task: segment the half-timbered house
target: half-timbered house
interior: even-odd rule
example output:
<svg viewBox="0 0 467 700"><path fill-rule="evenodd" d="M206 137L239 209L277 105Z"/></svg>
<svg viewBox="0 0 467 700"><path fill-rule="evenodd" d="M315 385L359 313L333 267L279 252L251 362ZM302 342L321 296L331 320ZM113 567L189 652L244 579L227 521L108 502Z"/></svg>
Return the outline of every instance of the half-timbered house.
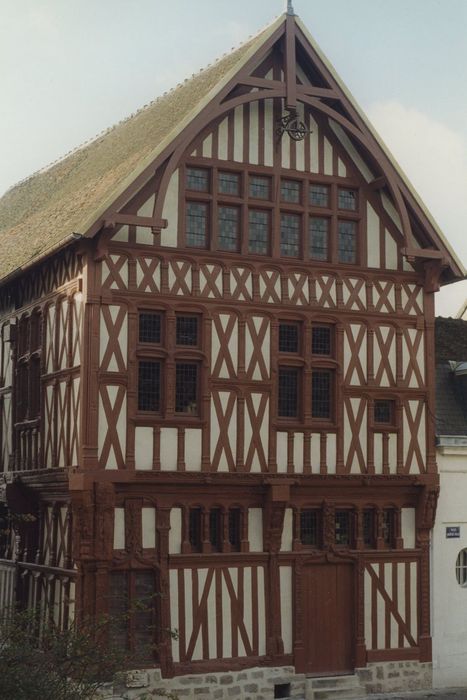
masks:
<svg viewBox="0 0 467 700"><path fill-rule="evenodd" d="M1 320L0 449L3 478L3 520L12 522L12 538L4 537L0 596L38 603L64 625L73 614L117 612L138 598L156 592L152 626L143 614L119 631L121 644L135 650L157 643L145 665L158 667L168 687L186 673L222 695L236 686L243 696L285 697L290 682L297 694L305 677L359 672L367 690L429 684L431 660L429 546L438 493L434 421L434 291L464 275L464 269L408 181L298 17L289 11L244 45L59 162L14 187L0 200L1 256ZM162 630L178 629L176 640Z"/></svg>

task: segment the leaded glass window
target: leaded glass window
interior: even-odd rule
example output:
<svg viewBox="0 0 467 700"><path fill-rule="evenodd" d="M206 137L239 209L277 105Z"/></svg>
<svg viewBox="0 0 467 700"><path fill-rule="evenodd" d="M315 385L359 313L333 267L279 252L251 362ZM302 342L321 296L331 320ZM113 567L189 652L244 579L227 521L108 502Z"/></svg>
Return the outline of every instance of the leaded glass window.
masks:
<svg viewBox="0 0 467 700"><path fill-rule="evenodd" d="M309 205L317 207L329 207L329 187L325 185L320 185L312 184L309 188Z"/></svg>
<svg viewBox="0 0 467 700"><path fill-rule="evenodd" d="M138 391L138 409L144 411L151 411L158 412L160 409L161 387L161 363L158 361L139 361Z"/></svg>
<svg viewBox="0 0 467 700"><path fill-rule="evenodd" d="M338 260L342 263L356 263L356 237L357 227L355 222L340 220L338 223Z"/></svg>
<svg viewBox="0 0 467 700"><path fill-rule="evenodd" d="M318 371L314 370L312 374L312 417L314 418L331 419L331 371Z"/></svg>
<svg viewBox="0 0 467 700"><path fill-rule="evenodd" d="M219 206L218 209L218 247L223 250L230 251L237 251L239 246L239 207Z"/></svg>
<svg viewBox="0 0 467 700"><path fill-rule="evenodd" d="M143 312L139 314L139 342L160 344L161 340L161 314L159 313Z"/></svg>
<svg viewBox="0 0 467 700"><path fill-rule="evenodd" d="M351 189L339 188L338 191L338 208L353 211L357 210L357 196L356 191Z"/></svg>
<svg viewBox="0 0 467 700"><path fill-rule="evenodd" d="M346 546L350 546L352 541L352 513L347 510L336 510L335 515L335 541L336 545Z"/></svg>
<svg viewBox="0 0 467 700"><path fill-rule="evenodd" d="M332 335L330 326L321 326L317 325L312 327L312 354L317 355L330 355L332 346L331 341Z"/></svg>
<svg viewBox="0 0 467 700"><path fill-rule="evenodd" d="M249 252L255 254L267 255L269 251L269 238L270 232L269 217L269 213L261 210L249 210L249 239L248 244Z"/></svg>
<svg viewBox="0 0 467 700"><path fill-rule="evenodd" d="M279 367L278 380L278 416L289 418L298 416L299 400L299 369L291 367Z"/></svg>
<svg viewBox="0 0 467 700"><path fill-rule="evenodd" d="M300 540L303 546L319 546L320 542L320 511L316 509L303 509L300 513Z"/></svg>
<svg viewBox="0 0 467 700"><path fill-rule="evenodd" d="M175 412L182 413L193 415L198 415L198 365L195 363L182 362L176 363L175 392Z"/></svg>
<svg viewBox="0 0 467 700"><path fill-rule="evenodd" d="M176 320L176 345L193 346L198 346L198 320L197 316L187 316L177 315Z"/></svg>
<svg viewBox="0 0 467 700"><path fill-rule="evenodd" d="M251 175L249 181L249 196L253 198L265 200L270 200L271 196L271 180L269 177L265 177L257 175Z"/></svg>
<svg viewBox="0 0 467 700"><path fill-rule="evenodd" d="M186 175L186 183L187 189L192 190L196 192L209 192L209 171L204 168L187 168Z"/></svg>
<svg viewBox="0 0 467 700"><path fill-rule="evenodd" d="M285 202L299 204L301 200L301 183L296 181L290 180L281 180L281 200Z"/></svg>
<svg viewBox="0 0 467 700"><path fill-rule="evenodd" d="M386 399L377 399L374 403L374 422L377 423L387 424L390 425L394 423L394 401Z"/></svg>
<svg viewBox="0 0 467 700"><path fill-rule="evenodd" d="M190 167L192 168L187 168L186 175L187 189L195 191L204 192L209 192L209 171L205 169Z"/></svg>
<svg viewBox="0 0 467 700"><path fill-rule="evenodd" d="M311 217L309 221L309 254L312 259L319 260L327 260L328 258L329 220L325 218Z"/></svg>
<svg viewBox="0 0 467 700"><path fill-rule="evenodd" d="M280 221L281 223L280 231L281 241L280 247L281 255L287 257L298 257L300 254L300 232L301 216L294 214L281 213Z"/></svg>
<svg viewBox="0 0 467 700"><path fill-rule="evenodd" d="M230 508L228 516L228 529L229 541L230 547L232 551L240 551L241 545L241 513L240 509L236 508Z"/></svg>
<svg viewBox="0 0 467 700"><path fill-rule="evenodd" d="M186 209L186 240L187 246L205 248L207 244L207 232L208 210L208 205L204 203L187 202Z"/></svg>
<svg viewBox="0 0 467 700"><path fill-rule="evenodd" d="M292 353L297 353L299 349L299 327L297 323L279 323L279 352Z"/></svg>
<svg viewBox="0 0 467 700"><path fill-rule="evenodd" d="M240 175L237 173L219 172L218 179L218 189L219 193L234 196L240 196Z"/></svg>

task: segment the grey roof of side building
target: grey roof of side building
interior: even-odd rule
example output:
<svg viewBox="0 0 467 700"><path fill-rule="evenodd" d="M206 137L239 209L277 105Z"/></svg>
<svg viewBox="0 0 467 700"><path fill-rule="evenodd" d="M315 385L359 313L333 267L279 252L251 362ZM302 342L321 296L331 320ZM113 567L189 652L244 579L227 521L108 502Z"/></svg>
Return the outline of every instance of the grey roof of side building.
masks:
<svg viewBox="0 0 467 700"><path fill-rule="evenodd" d="M467 375L456 375L454 370L456 366L467 361L467 322L461 319L445 318L436 318L435 331L436 385L436 436L467 436Z"/></svg>

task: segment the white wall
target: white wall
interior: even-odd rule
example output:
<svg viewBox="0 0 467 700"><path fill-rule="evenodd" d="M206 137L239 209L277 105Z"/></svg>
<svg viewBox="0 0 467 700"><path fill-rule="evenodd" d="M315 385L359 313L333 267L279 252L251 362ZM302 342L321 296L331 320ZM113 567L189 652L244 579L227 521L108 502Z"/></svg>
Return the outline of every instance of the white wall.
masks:
<svg viewBox="0 0 467 700"><path fill-rule="evenodd" d="M467 447L449 448L439 447L437 457L440 474L441 489L432 541L432 624L433 646L433 683L435 687L462 686L467 684L467 587L461 587L457 582L455 570L456 560L460 550L467 547ZM446 526L460 526L460 538L446 539Z"/></svg>

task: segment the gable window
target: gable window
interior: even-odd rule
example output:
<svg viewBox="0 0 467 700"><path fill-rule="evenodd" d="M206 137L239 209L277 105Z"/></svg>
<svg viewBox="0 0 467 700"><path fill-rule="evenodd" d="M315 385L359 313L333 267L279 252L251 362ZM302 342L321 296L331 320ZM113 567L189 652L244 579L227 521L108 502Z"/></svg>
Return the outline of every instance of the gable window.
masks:
<svg viewBox="0 0 467 700"><path fill-rule="evenodd" d="M201 192L209 192L209 170L202 168L195 168L191 167L186 170L186 177L187 189L194 191Z"/></svg>
<svg viewBox="0 0 467 700"><path fill-rule="evenodd" d="M205 203L187 202L186 215L186 238L187 246L192 247L206 248L207 244L207 235L208 229L207 225L208 217L208 205Z"/></svg>
<svg viewBox="0 0 467 700"><path fill-rule="evenodd" d="M219 206L218 211L218 249L235 252L239 250L240 236L240 228L239 224L240 220L240 212L239 207Z"/></svg>
<svg viewBox="0 0 467 700"><path fill-rule="evenodd" d="M224 194L232 196L240 196L240 175L236 173L224 172L219 172L218 181L218 191L220 194Z"/></svg>
<svg viewBox="0 0 467 700"><path fill-rule="evenodd" d="M284 202L299 204L301 200L301 183L296 181L288 180L281 180L281 200Z"/></svg>
<svg viewBox="0 0 467 700"><path fill-rule="evenodd" d="M342 263L356 263L357 247L356 245L357 241L357 231L356 222L353 221L341 220L338 223L338 261Z"/></svg>
<svg viewBox="0 0 467 700"><path fill-rule="evenodd" d="M200 369L199 358L200 336L200 317L193 314L177 314L173 323L167 324L163 312L152 312L144 310L139 313L139 343L137 348L138 366L137 399L138 411L149 412L165 417L180 414L195 417L199 415ZM171 354L176 350L176 358Z"/></svg>
<svg viewBox="0 0 467 700"><path fill-rule="evenodd" d="M355 190L343 188L338 188L338 208L341 209L353 211L356 211L357 207L357 194Z"/></svg>
<svg viewBox="0 0 467 700"><path fill-rule="evenodd" d="M251 253L262 255L267 255L269 252L269 212L258 210L249 210L249 228L248 251Z"/></svg>
<svg viewBox="0 0 467 700"><path fill-rule="evenodd" d="M280 249L281 255L285 257L300 257L301 219L300 215L282 213L280 221L280 244L281 242Z"/></svg>
<svg viewBox="0 0 467 700"><path fill-rule="evenodd" d="M329 220L325 218L310 217L309 222L309 257L315 260L327 260L329 253L329 245L328 241L329 237Z"/></svg>
<svg viewBox="0 0 467 700"><path fill-rule="evenodd" d="M188 247L235 254L269 256L278 254L282 257L335 264L356 264L359 256L359 231L362 207L357 187L339 185L339 180L326 183L314 182L315 175L301 176L291 179L274 174L268 175L237 166L233 162L231 170L227 171L215 165L209 168L188 165L185 170L185 230L181 242Z"/></svg>
<svg viewBox="0 0 467 700"><path fill-rule="evenodd" d="M315 207L321 207L328 208L330 196L329 195L329 186L315 184L311 184L309 188L309 204Z"/></svg>
<svg viewBox="0 0 467 700"><path fill-rule="evenodd" d="M271 181L270 177L256 176L251 175L249 182L249 196L253 198L265 200L270 200L271 196Z"/></svg>

